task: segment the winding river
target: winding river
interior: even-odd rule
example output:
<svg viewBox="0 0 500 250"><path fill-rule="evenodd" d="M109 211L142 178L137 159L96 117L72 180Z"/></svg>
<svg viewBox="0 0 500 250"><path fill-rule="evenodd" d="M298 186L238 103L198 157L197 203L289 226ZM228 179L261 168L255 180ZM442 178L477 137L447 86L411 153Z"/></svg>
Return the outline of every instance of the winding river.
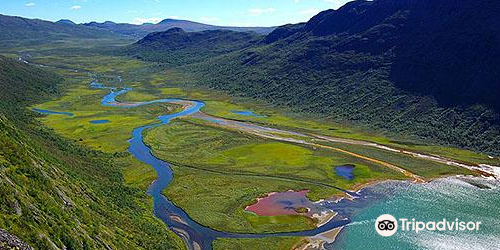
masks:
<svg viewBox="0 0 500 250"><path fill-rule="evenodd" d="M344 226L351 221L346 216L342 218L338 216L317 228L310 230L301 231L263 234L254 234L234 233L218 231L204 226L191 219L187 213L177 206L162 194L162 191L169 185L173 178L173 171L168 163L159 159L153 155L150 148L144 143L143 136L144 131L149 129L167 124L173 119L198 113L205 104L199 101L176 99L162 99L145 102L121 103L116 101L116 97L132 90L132 88L119 88L106 87L100 84L92 83L90 87L104 89L109 89L110 93L103 97L100 104L107 106L126 108L141 106L156 103L183 103L185 107L182 111L172 114L163 115L158 117L159 123L140 127L134 129L128 150L135 158L153 167L157 173L157 178L150 186L147 193L153 198L154 204L154 214L159 218L172 230L183 239L189 249L212 249L212 242L217 238L256 238L280 236L314 236L333 229ZM348 207L349 201L344 202L334 203L341 211L343 206Z"/></svg>
<svg viewBox="0 0 500 250"><path fill-rule="evenodd" d="M327 248L333 247L337 249L355 249L360 248L359 242L378 242L393 246L397 249L405 248L424 249L440 240L427 241L423 238L393 237L391 242L381 241L373 231L371 220L386 210L396 215L398 210L390 211L396 207L408 208L403 217L414 216L414 204L421 204L423 210L428 207L427 198L440 191L446 193L439 200L444 206L449 204L450 210L444 210L451 214L457 206L455 200L468 200L464 197L453 197L462 194L477 193L477 197L472 202L464 204L464 211L461 216L473 216L481 217L483 221L489 221L488 215L496 211L496 206L485 205L484 209L477 209L477 205L489 200L482 198L484 192L460 179L454 178L438 181L426 186L401 182L390 182L363 189L355 193L340 189L356 199L342 199L338 201L326 200L314 203L313 210L325 212L336 212L337 216L315 229L302 231L261 234L237 233L218 231L202 225L190 218L188 214L163 195L162 191L169 185L173 178L173 171L168 163L155 157L143 140L143 131L167 124L173 119L185 116L192 116L216 123L226 123L230 121L204 115L200 110L206 104L200 101L177 99L161 99L145 102L135 102L125 103L116 101L116 97L132 90L132 88L121 88L109 87L93 82L90 87L109 90L109 93L102 98L101 104L108 107L129 108L158 103L169 103L180 104L184 107L182 111L172 114L163 115L158 117L158 123L135 128L129 141L130 145L128 151L137 159L151 166L157 173L157 179L148 187L148 193L154 200L154 214L160 219L174 232L183 239L188 249L212 249L212 242L218 238L259 238L281 236L313 237L336 228L345 227L334 245L326 244ZM73 116L73 113L37 109L33 109L37 112L54 115L64 115ZM433 215L438 217L445 216L438 213L439 209L430 207L422 217ZM244 126L248 129L261 131L269 128L246 124L235 124L231 126ZM498 196L497 180L494 184L489 183L493 199ZM460 245L480 246L484 243L476 243L472 237L469 241L460 243ZM494 233L491 237L497 238L497 233L500 229L494 225L491 229ZM455 243L455 236L439 235L434 237L451 237ZM441 186L450 187L450 183L456 183L449 191ZM416 190L426 194L421 197L412 190ZM393 202L386 202L389 197L395 197ZM398 195L394 195L390 190L398 190ZM485 211L485 215L478 212L472 213L470 211ZM409 185L416 185L410 191ZM386 203L389 207L381 208ZM398 206L392 207L396 201ZM450 198L450 193L455 195ZM498 204L497 200L492 204Z"/></svg>
<svg viewBox="0 0 500 250"><path fill-rule="evenodd" d="M97 82L91 82L91 88L106 89L110 92L102 98L101 102L103 106L126 108L141 106L156 103L174 103L183 105L184 109L177 113L159 116L157 124L142 126L134 129L128 150L135 158L153 167L157 173L157 179L149 186L148 193L154 200L154 214L160 219L173 231L183 239L188 249L212 249L212 242L218 238L260 238L278 236L293 236L306 237L315 236L333 229L347 226L342 232L335 244L334 249L366 249L358 242L381 242L394 247L393 249L409 248L420 249L444 249L442 244L435 248L429 245L443 241L443 236L437 240L427 235L416 240L425 244L417 244L409 247L408 242L415 243L415 239L408 240L404 237L390 238L401 241L384 242L373 238L374 232L363 232L374 228L371 226L365 227L368 218L374 218L383 212L390 211L396 207L408 207L409 215L416 211L422 211L424 218L435 214L441 210L428 206L427 198L441 192L445 193L439 200L445 204L449 204L450 209L444 211L452 215L458 206L465 211L462 215L476 219L480 218L484 221L491 220L490 215L498 212L497 208L500 186L497 179L492 187L491 197L484 198L484 192L457 178L446 179L442 182L434 182L426 191L427 186L399 182L400 188L394 188L394 182L383 183L370 188L366 188L356 193L343 190L356 199L342 199L338 201L320 201L315 204L319 211L334 211L338 214L331 220L315 229L302 231L264 234L251 234L224 232L215 230L204 226L191 219L188 214L163 195L162 191L169 185L173 178L173 172L168 163L157 158L152 154L150 148L143 142L143 131L167 124L173 119L184 116L192 116L216 123L227 123L225 120L207 116L198 111L206 104L199 101L176 99L162 99L145 102L121 103L116 101L116 97L132 90L132 88L107 87ZM469 166L443 157L399 150L368 142L322 136L318 135L312 135L319 139L350 144L363 145L406 154L419 158L480 171L499 178L500 168L483 164ZM473 238L466 242L459 242L460 246L469 245L468 249L478 249L486 243L491 245L488 249L498 248L500 229L495 219L488 230L493 234L478 242ZM285 132L249 124L228 124L246 127L251 130ZM73 113L39 109L33 111L50 115L62 115L73 116ZM424 189L425 195L415 195L408 185L416 185L417 189ZM452 246L463 236L445 242L447 246ZM394 201L386 202L387 197L393 197L402 205L394 206ZM387 203L389 207L380 210L379 205ZM403 195L394 195L393 190L399 190ZM414 204L422 204L421 209L415 209ZM467 200L471 202L457 204L457 202ZM469 194L475 194L474 199L470 199ZM468 194L463 197L454 197L461 194ZM462 191L456 184L467 189ZM385 190L390 190L390 195L385 194ZM477 204L484 204L480 209ZM331 245L325 245L330 250ZM41 67L48 67L44 65L37 65ZM118 77L120 83L122 78Z"/></svg>

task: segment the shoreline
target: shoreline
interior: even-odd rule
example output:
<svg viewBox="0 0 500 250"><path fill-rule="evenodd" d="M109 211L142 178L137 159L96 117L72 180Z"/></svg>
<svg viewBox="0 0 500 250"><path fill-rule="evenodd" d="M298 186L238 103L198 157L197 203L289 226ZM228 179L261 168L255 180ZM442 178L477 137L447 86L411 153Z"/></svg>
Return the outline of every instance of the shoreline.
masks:
<svg viewBox="0 0 500 250"><path fill-rule="evenodd" d="M397 181L419 183L427 183L428 181L406 170L400 168L391 164L343 150L330 147L323 145L318 145L316 146L332 149L363 159L375 162L390 168L394 170L398 170L411 179L393 181ZM304 238L309 242L305 247L314 245L314 247L322 248L325 243L333 243L344 226L340 226L313 236L308 236ZM288 132L286 135L290 135L289 132L254 125L253 126L249 125L251 123L235 122L236 129L255 134L257 131L260 136L264 136L268 133L273 132ZM352 188L353 192L357 194L363 189L385 182L394 180L387 179L385 180L373 180L358 184L354 184ZM322 212L319 216L313 218L318 218L317 228L327 223L334 219L339 214L336 212L326 212L324 216ZM170 101L170 103L180 105L184 111L195 106L193 101L180 99ZM144 102L140 102L122 103L115 101L113 102L107 102L113 106L123 107L136 106L153 103L156 101ZM358 197L349 192L344 192L343 194L329 198L338 204L344 197L350 200L356 200ZM217 117L213 117L205 114L198 110L196 113L188 115L197 118L202 118L204 116L226 122L226 119L222 119ZM310 145L309 143L292 138L278 138L271 134L272 139L279 140L283 140L291 142ZM431 181L443 178L447 178L450 176L442 176L427 180ZM273 194L268 194L263 198L268 197ZM181 116L174 116L172 119L177 118ZM220 123L215 121L216 125L220 125ZM179 222L176 218L173 218L174 221ZM480 174L485 174L476 170ZM169 99L160 99L164 101ZM259 203L259 197L256 202ZM242 124L248 125L247 126L242 126Z"/></svg>
<svg viewBox="0 0 500 250"><path fill-rule="evenodd" d="M388 179L386 180L376 180L353 186L354 191L353 192L357 193L366 188L377 185L381 183L392 181L393 180ZM332 215L329 215L332 217L328 218L325 218L322 222L324 223L318 223L318 225L321 225L333 219L338 213L327 212ZM346 196L344 192L344 196L340 195L338 196L341 198L338 198L337 202L344 198L345 198L353 200L357 197L354 197L348 194ZM444 178L448 178L451 176L444 176L440 177L436 177L435 179L429 179L427 180L429 181L424 183L432 182L432 181ZM338 234L344 227L339 227L334 239L334 241ZM336 229L332 229L331 231L337 230L337 227ZM187 106L183 106L184 109ZM330 199L334 199L332 196ZM178 103L180 104L178 105L184 105L182 104ZM121 83L121 78L120 81ZM187 102L189 101L184 101ZM157 180L156 178L155 181Z"/></svg>
<svg viewBox="0 0 500 250"><path fill-rule="evenodd" d="M296 250L320 250L325 249L323 245L327 243L330 244L335 243L340 233L348 224L347 225L332 229L316 235L315 236L305 237L296 245L291 249ZM478 178L481 180L491 180L491 176L487 175L449 175L446 176L431 178L423 182L418 182L409 180L393 180L389 179L385 180L376 180L361 184L355 185L352 191L357 194L364 189L388 182L393 182L422 185L423 184L427 184L432 182L450 178L477 180ZM319 219L318 223L318 227L326 223L335 218L339 213L334 211L332 212L326 212L325 215L317 215L312 217ZM344 195L333 196L331 200L336 203L345 198L354 201L358 198L357 197L353 197L349 194L342 194ZM317 202L325 201L323 199ZM474 185L468 182L470 185Z"/></svg>
<svg viewBox="0 0 500 250"><path fill-rule="evenodd" d="M320 250L325 249L323 245L327 243L330 244L334 243L338 236L345 226L341 226L310 237L304 237L301 242L296 245L291 249L296 250ZM318 219L317 228L325 224L337 217L338 212L334 211L325 211L318 214L313 214L312 218ZM368 182L359 184L355 184L349 191L357 194L364 189L384 182L390 181L392 180L373 180ZM348 193L344 193L340 195L332 196L329 200L336 203L340 202L343 199L348 199L353 201L357 198ZM320 200L316 202L321 202L326 200Z"/></svg>

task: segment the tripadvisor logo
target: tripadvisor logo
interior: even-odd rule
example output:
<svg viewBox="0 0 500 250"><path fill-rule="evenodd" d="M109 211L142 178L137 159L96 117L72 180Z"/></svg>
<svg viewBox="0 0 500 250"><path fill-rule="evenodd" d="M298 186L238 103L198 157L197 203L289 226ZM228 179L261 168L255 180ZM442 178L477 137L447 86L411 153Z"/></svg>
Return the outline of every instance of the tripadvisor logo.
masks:
<svg viewBox="0 0 500 250"><path fill-rule="evenodd" d="M481 222L469 222L459 221L457 218L453 221L448 221L444 219L438 222L432 221L425 222L421 221L417 221L414 219L399 218L400 231L414 231L418 233L425 230L430 231L473 231L478 231L480 226ZM391 215L387 214L383 214L377 218L375 224L375 228L378 234L385 237L391 236L395 234L398 229L398 220Z"/></svg>
<svg viewBox="0 0 500 250"><path fill-rule="evenodd" d="M379 216L376 221L375 224L375 228L378 233L382 236L386 237L388 236L392 236L397 230L398 224L396 219L391 215L387 214L382 214L384 215Z"/></svg>

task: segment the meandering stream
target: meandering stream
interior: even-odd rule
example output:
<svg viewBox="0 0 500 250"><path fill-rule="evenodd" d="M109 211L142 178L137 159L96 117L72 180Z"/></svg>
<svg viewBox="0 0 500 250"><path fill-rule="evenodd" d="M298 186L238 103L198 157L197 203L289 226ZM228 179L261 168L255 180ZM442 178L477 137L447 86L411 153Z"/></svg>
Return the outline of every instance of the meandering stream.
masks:
<svg viewBox="0 0 500 250"><path fill-rule="evenodd" d="M200 101L179 99L161 99L144 102L116 102L116 97L132 90L132 88L121 88L109 87L93 82L90 87L109 90L109 93L102 98L101 103L104 106L122 108L129 108L158 103L165 103L182 104L184 109L176 113L158 116L158 123L135 128L129 141L130 145L128 151L137 159L151 166L157 173L157 179L149 186L148 193L154 200L154 214L166 224L169 228L183 239L189 249L212 249L212 242L218 238L259 238L279 236L289 236L310 237L350 224L352 218L359 220L357 213L365 214L368 208L373 207L373 201L381 201L384 196L382 192L376 188L367 188L355 193L337 188L355 197L355 201L346 198L339 201L323 201L315 203L312 207L315 211L328 212L336 212L337 216L315 229L302 231L261 234L237 233L218 231L202 225L190 218L188 214L163 195L162 191L169 185L173 178L173 171L168 163L159 159L153 155L150 148L144 143L143 136L144 131L160 126L168 124L171 120L179 117L188 116L198 117L215 123L228 122L219 118L205 116L199 111L206 104ZM64 115L73 116L72 113L38 109L34 111L51 115ZM346 241L345 235L351 231L347 229L347 233L342 233L340 243L336 246L341 248L347 244L351 244L351 241ZM408 244L406 240L395 244Z"/></svg>
<svg viewBox="0 0 500 250"><path fill-rule="evenodd" d="M338 202L332 201L321 201L314 205L321 211L336 211L338 216L315 229L296 232L291 232L264 234L246 234L217 231L202 225L191 219L186 212L172 203L169 199L162 195L162 191L169 185L173 177L173 172L168 163L157 158L151 153L151 149L143 142L143 131L156 127L168 124L172 119L189 115L217 123L224 123L228 121L205 115L199 111L205 104L199 101L176 99L162 99L145 102L121 103L116 101L116 97L132 90L132 88L123 88L107 87L92 81L91 88L109 89L110 93L104 96L101 101L102 106L128 108L157 103L170 103L183 104L184 110L177 113L159 116L157 124L142 126L134 129L128 150L134 157L154 168L157 173L157 179L149 186L148 193L153 198L155 215L159 218L173 231L183 239L189 249L212 249L212 242L218 238L258 238L278 236L300 236L305 237L314 236L333 229L349 225L340 236L340 242L335 244L335 249L343 249L348 246L351 250L354 245L359 247L358 242L373 242L373 239L361 239L357 237L344 237L354 231L359 237L359 228L349 230L358 225L364 224L364 218L367 213L378 215L378 207L374 205L374 201L382 202L387 195L376 187L367 188L355 193L347 192L356 196L356 200L342 199ZM442 157L398 150L367 142L313 135L314 137L324 140L352 144L360 144L410 155L416 157L438 162L482 171L498 177L498 167L483 164L472 166L450 160ZM470 213L470 211L480 211L485 210L488 215L491 211L487 209L477 210L478 200L463 205L467 211L466 215L480 217L478 213ZM39 109L32 110L49 115L62 115L73 116L73 113ZM250 126L249 130L276 130L248 124L228 124L232 126ZM495 232L492 236L495 240L490 242L498 242L496 235L500 230L494 222L495 227L490 231ZM396 248L405 246L409 241L390 243ZM416 244L414 249L429 248L429 245ZM441 199L444 203L454 201L447 196ZM426 215L435 214L436 210L430 209ZM372 232L361 234L367 236L377 235ZM403 184L403 190L411 190L406 186L409 184ZM491 198L481 198L480 201L489 201ZM387 190L394 190L390 182ZM500 188L493 188L495 196ZM371 230L373 226L368 226L362 230ZM425 204L426 199L417 199ZM378 186L386 187L386 184L379 184ZM468 190L464 193L468 194L472 192ZM456 178L451 178L451 181L456 181ZM404 205L409 202L403 200ZM437 190L443 190L440 186ZM355 221L351 225L351 220Z"/></svg>
<svg viewBox="0 0 500 250"><path fill-rule="evenodd" d="M340 249L356 247L359 241L373 242L372 236L376 236L371 225L371 221L366 222L366 217L370 218L392 208L378 209L379 204L386 204L380 202L391 197L397 197L397 201L401 200L403 205L409 202L404 200L405 195L387 195L385 190L393 190L392 183L382 184L353 193L343 190L356 198L355 200L345 199L338 201L322 201L312 204L312 210L326 212L336 212L337 216L315 229L302 231L262 234L249 234L218 231L202 225L190 218L188 214L161 193L171 182L174 174L169 164L159 159L152 154L151 149L143 142L143 134L146 130L167 124L173 119L184 116L192 116L197 117L201 115L200 109L206 104L199 101L176 99L162 99L145 102L138 102L124 103L116 101L116 97L132 90L132 88L121 88L107 87L93 82L90 87L102 89L107 89L111 92L102 98L101 102L103 106L122 108L129 108L158 103L174 103L183 105L185 109L176 113L159 116L157 124L142 126L134 129L128 150L135 158L153 167L157 173L157 179L149 186L148 193L154 200L154 214L166 224L169 228L183 239L188 249L212 249L212 242L218 238L259 238L279 236L290 236L309 237L318 235L336 228L348 226L341 234L339 241L334 247ZM421 238L393 238L397 240L390 244L399 247L406 247L411 246L417 249L426 248L427 244L434 244L435 240L430 243ZM34 111L51 115L62 115L73 116L72 113L38 109ZM352 237L351 228L356 227L356 231L370 231L362 234L370 239L359 239L359 233ZM453 181L469 189L474 187L456 179L448 179L447 181ZM472 239L460 243L459 246L468 245L479 246ZM475 208L479 201L469 204L467 202L465 211ZM444 204L452 203L454 199L440 199ZM415 204L425 203L426 199L416 199ZM402 190L408 190L408 184L401 184ZM430 210L427 215L436 214L435 210ZM495 232L500 229L494 227L489 229ZM469 190L464 193L479 192L476 190ZM485 221L489 218L483 216L481 220ZM361 224L369 226L358 228ZM426 186L415 186L421 189ZM443 235L438 237L454 237ZM333 246L326 244L328 249ZM496 239L496 234L490 236ZM216 119L215 123L222 122ZM470 215L468 212L461 215ZM477 217L481 214L474 213ZM351 225L352 218L355 222ZM207 120L211 120L201 116Z"/></svg>
<svg viewBox="0 0 500 250"><path fill-rule="evenodd" d="M103 97L100 104L107 106L126 108L141 106L156 103L184 103L189 102L182 111L172 114L163 115L158 117L159 123L151 125L142 126L134 129L128 150L135 158L153 167L157 173L157 178L150 186L147 193L153 197L155 215L165 223L177 234L182 237L189 249L212 249L212 242L217 238L257 238L279 236L313 236L348 224L350 221L347 217L347 213L342 217L340 216L315 229L295 232L272 233L266 234L249 234L225 232L215 230L204 226L191 219L187 213L177 206L161 193L170 183L173 177L173 171L168 163L159 159L152 154L150 148L143 142L143 132L149 129L167 124L173 119L184 116L188 116L197 113L205 104L199 101L176 99L162 99L145 102L121 103L116 101L116 97L133 89L125 88L120 89L108 87L95 83L90 86L96 88L109 89L110 93ZM348 200L345 205L342 201L338 203L339 210L347 206Z"/></svg>

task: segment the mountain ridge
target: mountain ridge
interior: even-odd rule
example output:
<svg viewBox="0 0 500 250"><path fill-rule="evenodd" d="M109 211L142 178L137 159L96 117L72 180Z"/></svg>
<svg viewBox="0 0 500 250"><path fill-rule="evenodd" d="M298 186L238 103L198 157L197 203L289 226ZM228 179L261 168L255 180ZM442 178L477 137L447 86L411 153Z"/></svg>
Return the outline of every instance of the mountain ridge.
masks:
<svg viewBox="0 0 500 250"><path fill-rule="evenodd" d="M33 37L40 38L49 38L53 39L70 38L89 38L112 37L117 36L111 32L106 30L88 27L84 27L79 25L67 25L69 20L62 19L57 22L53 22L39 19L32 19L15 16L4 15L0 14L0 27L2 27L2 31L0 34L0 40L32 39Z"/></svg>
<svg viewBox="0 0 500 250"><path fill-rule="evenodd" d="M139 25L138 24L122 23L116 23L108 21L102 23L94 22L85 23L81 25L96 27L106 29L121 34L132 36L138 38L144 38L148 33L165 31L172 28L180 28L188 32L193 32L209 30L226 30L244 32L254 32L260 34L269 34L275 27L239 27L223 26L211 25L193 21L167 18L155 24L147 23Z"/></svg>
<svg viewBox="0 0 500 250"><path fill-rule="evenodd" d="M186 20L168 19L164 19L158 24L147 24L137 25L125 23L117 23L110 21L106 21L102 23L93 22L81 24L77 24L68 19L61 19L55 22L38 19L33 19L16 16L0 15L0 27L3 31L0 35L0 46L9 47L26 44L44 44L54 42L59 40L78 39L135 39L142 38L152 32L159 32L178 27L190 32L210 30L223 30L247 32L254 32L257 34L266 34L272 31L275 27L237 27L215 26Z"/></svg>
<svg viewBox="0 0 500 250"><path fill-rule="evenodd" d="M366 1L358 0L347 4L337 10L323 11L304 24L288 25L280 27L250 46L206 59L203 55L198 55L199 60L189 65L177 65L183 70L199 76L198 84L264 100L277 105L285 105L303 113L312 114L336 121L352 123L398 134L405 134L419 140L426 140L500 155L500 101L494 96L500 96L500 82L497 77L500 70L500 55L499 23L500 3L489 0L469 1L447 0L439 1L417 0L382 0ZM145 60L160 61L168 59L169 52L163 54L163 58L152 58L138 50L134 54Z"/></svg>

